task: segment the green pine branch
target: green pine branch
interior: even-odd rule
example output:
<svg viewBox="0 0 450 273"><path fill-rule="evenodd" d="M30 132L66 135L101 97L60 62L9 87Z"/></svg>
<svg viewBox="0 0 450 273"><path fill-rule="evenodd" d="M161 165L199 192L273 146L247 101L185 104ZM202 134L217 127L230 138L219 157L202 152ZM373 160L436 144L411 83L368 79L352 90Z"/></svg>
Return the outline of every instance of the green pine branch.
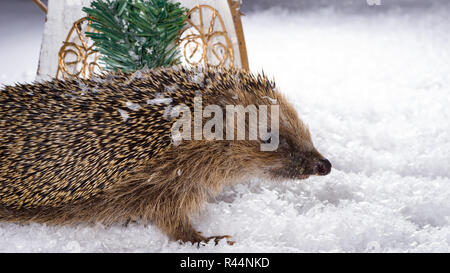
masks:
<svg viewBox="0 0 450 273"><path fill-rule="evenodd" d="M83 9L91 19L91 25L98 33L89 32L85 34L95 42L95 49L100 52L102 62L108 70L132 71L146 67L151 68L174 65L179 63L180 54L176 44L180 30L184 27L187 9L181 7L180 3L172 3L166 0L94 0L89 8L85 7Z"/></svg>

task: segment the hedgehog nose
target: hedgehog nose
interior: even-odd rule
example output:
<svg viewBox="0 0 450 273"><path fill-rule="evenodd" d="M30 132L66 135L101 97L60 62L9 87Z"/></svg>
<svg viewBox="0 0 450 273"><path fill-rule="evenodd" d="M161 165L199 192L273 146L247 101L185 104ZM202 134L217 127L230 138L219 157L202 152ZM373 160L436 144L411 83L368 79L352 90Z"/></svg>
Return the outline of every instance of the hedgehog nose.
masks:
<svg viewBox="0 0 450 273"><path fill-rule="evenodd" d="M315 168L316 172L314 172L318 175L322 175L321 176L329 174L331 172L331 168L332 166L329 160L325 159L319 159L317 163L316 164Z"/></svg>

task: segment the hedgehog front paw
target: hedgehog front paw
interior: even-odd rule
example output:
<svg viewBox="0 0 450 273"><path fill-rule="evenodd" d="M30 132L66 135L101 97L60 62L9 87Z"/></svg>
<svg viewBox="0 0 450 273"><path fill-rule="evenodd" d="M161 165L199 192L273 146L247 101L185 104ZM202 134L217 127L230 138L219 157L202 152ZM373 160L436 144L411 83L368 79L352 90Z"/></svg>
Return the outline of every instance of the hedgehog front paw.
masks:
<svg viewBox="0 0 450 273"><path fill-rule="evenodd" d="M207 241L209 241L213 239L214 239L215 245L217 245L218 244L220 240L225 239L227 239L226 241L228 245L234 245L236 241L227 240L233 238L231 237L233 236L227 235L224 235L220 236L211 236L207 238Z"/></svg>
<svg viewBox="0 0 450 273"><path fill-rule="evenodd" d="M194 232L191 236L191 238L187 240L182 240L185 242L189 241L190 243L191 241L192 245L196 244L198 246L196 247L204 246L210 242L208 241L214 240L215 245L218 245L219 241L223 239L227 239L227 244L231 245L235 245L233 244L236 242L228 240L232 238L232 236L228 235L216 236L204 237L202 234L202 232Z"/></svg>

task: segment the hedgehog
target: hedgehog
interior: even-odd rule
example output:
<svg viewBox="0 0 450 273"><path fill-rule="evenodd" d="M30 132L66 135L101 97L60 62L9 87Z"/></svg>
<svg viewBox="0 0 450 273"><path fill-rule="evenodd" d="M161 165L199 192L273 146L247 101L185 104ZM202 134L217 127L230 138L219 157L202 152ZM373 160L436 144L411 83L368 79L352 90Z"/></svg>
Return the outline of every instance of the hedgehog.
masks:
<svg viewBox="0 0 450 273"><path fill-rule="evenodd" d="M101 223L107 225L134 222L154 224L174 241L198 243L232 238L227 235L205 236L194 228L190 220L192 214L200 211L211 197L217 196L225 186L232 185L253 176L276 181L307 179L311 175L327 175L331 170L331 163L317 151L312 142L308 128L300 119L292 104L279 92L274 83L263 74L257 75L235 68L193 67L176 66L171 68L147 69L127 73L113 72L88 79L51 80L3 87L0 92L0 221L19 223L37 222L52 225L68 225ZM269 143L273 135L269 137L261 135L253 139L220 138L180 139L174 138L174 125L183 118L173 110L180 104L192 110L200 96L203 105L213 105L225 111L216 114L218 118L224 117L227 105L278 105L277 132L277 147L263 151L261 145ZM222 127L216 124L213 129L225 131L228 121ZM250 118L245 118L244 129L251 127ZM229 131L235 133L238 127L236 122ZM271 110L267 120L276 120ZM208 121L204 115L200 121Z"/></svg>

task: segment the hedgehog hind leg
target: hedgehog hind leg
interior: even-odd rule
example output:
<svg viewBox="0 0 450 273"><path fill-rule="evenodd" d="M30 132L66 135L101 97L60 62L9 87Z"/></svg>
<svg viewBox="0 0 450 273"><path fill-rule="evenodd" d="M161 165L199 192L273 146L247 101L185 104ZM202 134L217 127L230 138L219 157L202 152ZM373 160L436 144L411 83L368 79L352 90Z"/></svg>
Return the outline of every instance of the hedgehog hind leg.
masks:
<svg viewBox="0 0 450 273"><path fill-rule="evenodd" d="M228 240L229 239L233 238L229 235L213 236L205 237L202 232L197 231L193 228L191 224L188 224L188 226L185 226L179 230L175 232L174 236L172 236L174 240L180 241L182 243L189 243L189 242L198 247L207 244L211 241L213 240L215 245L218 245L219 241L226 238L229 245L235 245L233 244L236 242Z"/></svg>
<svg viewBox="0 0 450 273"><path fill-rule="evenodd" d="M226 238L228 245L232 245L236 242L228 240L232 238L230 235L213 236L205 237L202 232L196 231L188 219L185 220L179 223L181 224L177 228L171 231L164 227L160 226L162 230L166 231L170 238L181 243L189 243L189 242L198 247L207 244L211 241L213 241L215 245L218 245L219 241Z"/></svg>
<svg viewBox="0 0 450 273"><path fill-rule="evenodd" d="M159 228L170 237L170 239L184 243L190 242L194 244L195 243L199 244L200 243L207 240L207 238L203 236L201 232L197 232L192 225L188 216L182 216L178 215L176 216L172 214L171 217L158 217L156 223Z"/></svg>
<svg viewBox="0 0 450 273"><path fill-rule="evenodd" d="M216 246L220 240L220 239L227 238L227 239L232 237L227 235L223 236L215 236L207 237L203 236L202 232L197 231L192 225L188 216L184 215L185 216L171 214L171 217L158 217L156 222L157 226L173 240L182 243L192 243L192 245L200 246L208 243L209 241L214 240Z"/></svg>

